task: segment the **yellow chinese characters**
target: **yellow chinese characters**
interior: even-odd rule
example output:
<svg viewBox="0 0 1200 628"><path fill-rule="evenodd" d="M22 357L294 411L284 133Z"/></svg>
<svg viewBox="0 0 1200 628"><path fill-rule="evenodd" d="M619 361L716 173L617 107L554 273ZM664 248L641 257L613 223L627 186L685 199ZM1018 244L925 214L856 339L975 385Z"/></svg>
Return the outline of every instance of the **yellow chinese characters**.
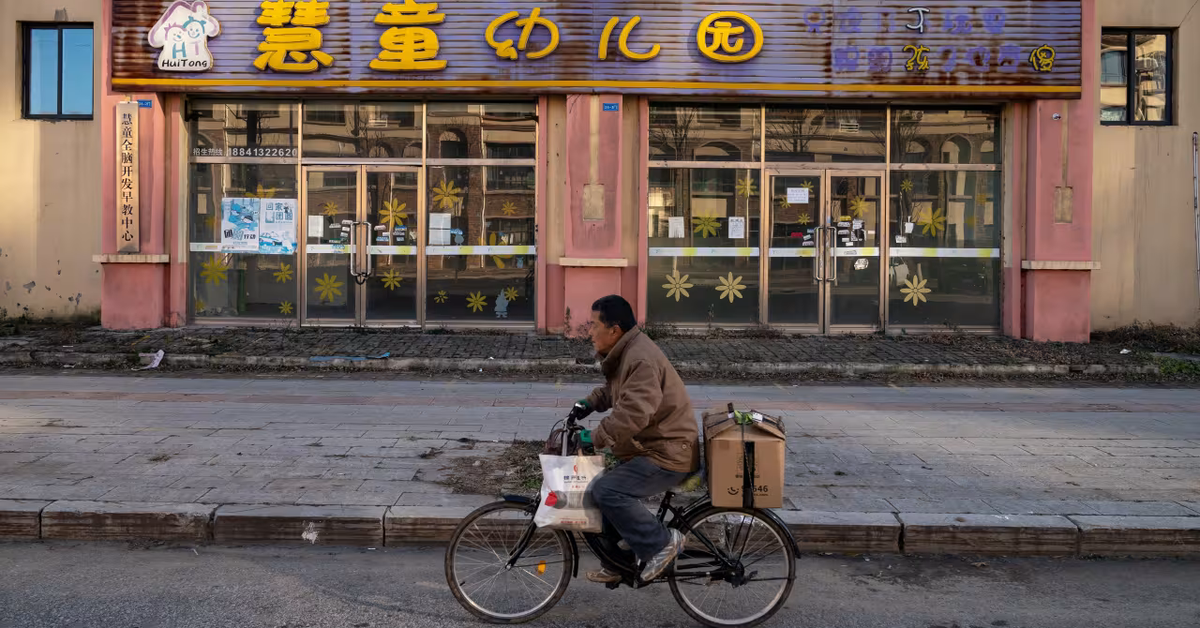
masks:
<svg viewBox="0 0 1200 628"><path fill-rule="evenodd" d="M642 18L635 15L622 30L618 43L619 50L625 57L635 61L646 61L657 57L661 51L660 44L654 44L647 52L639 53L632 51L629 47L628 41L634 28L639 24ZM598 60L606 60L613 32L620 21L620 17L613 17L608 22L602 34L598 55Z"/></svg>
<svg viewBox="0 0 1200 628"><path fill-rule="evenodd" d="M1032 52L1029 60L1036 72L1041 73L1047 73L1052 71L1055 63L1056 56L1056 52L1054 48L1048 45L1043 45Z"/></svg>
<svg viewBox="0 0 1200 628"><path fill-rule="evenodd" d="M444 23L445 14L437 13L438 3L419 3L414 0L404 0L403 3L386 3L375 17L375 24L389 26L380 39L381 53L369 64L372 69L380 71L435 71L445 69L448 61L436 59L440 48L438 35L427 26Z"/></svg>
<svg viewBox="0 0 1200 628"><path fill-rule="evenodd" d="M519 56L518 51L525 52L534 28L540 26L548 30L550 34L550 41L543 49L533 52L527 52L526 59L538 59L548 56L556 50L560 42L560 36L558 27L554 22L541 16L540 8L534 8L528 18L519 19L520 13L516 11L507 13L492 21L486 30L485 35L487 43L495 50L498 57L516 61ZM523 30L519 40L514 47L514 41L510 39L502 41L496 41L496 33L502 26L517 18L515 25Z"/></svg>
<svg viewBox="0 0 1200 628"><path fill-rule="evenodd" d="M328 24L330 20L328 13L329 2L310 0L289 1L279 0L266 0L260 5L261 13L257 20L258 24L266 27L263 32L264 38L257 49L262 53L252 64L261 71L269 69L280 72L299 73L317 71L321 66L330 67L335 60L329 55L321 51L322 35L318 27Z"/></svg>
<svg viewBox="0 0 1200 628"><path fill-rule="evenodd" d="M921 45L920 46L911 44L904 47L904 52L911 53L911 57L907 62L905 66L907 71L912 72L925 72L929 70L929 62L927 54L931 51L928 47Z"/></svg>
<svg viewBox="0 0 1200 628"><path fill-rule="evenodd" d="M709 59L724 63L740 63L754 58L761 52L764 43L762 29L756 21L742 13L730 11L712 13L702 21L697 32L697 42L701 53ZM752 31L754 42L750 50L741 54L746 42L743 36L748 28ZM741 22L742 26L735 26L734 21Z"/></svg>

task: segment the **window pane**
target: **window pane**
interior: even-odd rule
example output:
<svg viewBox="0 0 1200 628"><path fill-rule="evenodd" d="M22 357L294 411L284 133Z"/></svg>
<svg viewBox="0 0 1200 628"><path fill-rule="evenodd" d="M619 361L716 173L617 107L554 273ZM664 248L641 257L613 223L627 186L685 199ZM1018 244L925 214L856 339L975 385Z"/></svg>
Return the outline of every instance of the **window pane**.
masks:
<svg viewBox="0 0 1200 628"><path fill-rule="evenodd" d="M304 103L304 157L329 157L391 159L421 158L420 105L413 103L361 103L340 101Z"/></svg>
<svg viewBox="0 0 1200 628"><path fill-rule="evenodd" d="M29 115L56 115L60 112L58 108L59 64L58 54L59 46L57 29L32 29L30 33L29 68Z"/></svg>
<svg viewBox="0 0 1200 628"><path fill-rule="evenodd" d="M759 243L761 186L759 171L727 169L650 169L649 240L650 252L647 317L651 322L692 324L719 323L751 324L759 321Z"/></svg>
<svg viewBox="0 0 1200 628"><path fill-rule="evenodd" d="M535 247L536 222L535 181L534 168L504 168L504 179L510 184L500 189L488 187L493 167L431 167L429 171L427 274L427 318L432 321L510 321L533 322L535 313L536 257L529 251L509 247ZM489 247L481 254L461 254L457 247Z"/></svg>
<svg viewBox="0 0 1200 628"><path fill-rule="evenodd" d="M1167 122L1168 93L1168 37L1164 34L1139 34L1134 36L1136 45L1135 74L1135 102L1136 120L1140 122Z"/></svg>
<svg viewBox="0 0 1200 628"><path fill-rule="evenodd" d="M902 163L951 164L1001 164L999 112L989 110L895 110L892 131L893 160Z"/></svg>
<svg viewBox="0 0 1200 628"><path fill-rule="evenodd" d="M1000 226L999 221L1000 199L998 194L999 172L900 172L893 174L891 190L892 202L890 233L892 247L996 248L1000 246Z"/></svg>
<svg viewBox="0 0 1200 628"><path fill-rule="evenodd" d="M1101 122L1127 122L1128 80L1127 76L1128 62L1128 33L1102 35L1101 68Z"/></svg>
<svg viewBox="0 0 1200 628"><path fill-rule="evenodd" d="M768 108L766 118L767 162L820 162L831 163L884 162L886 153L886 110L856 110L821 108L802 109L798 108Z"/></svg>
<svg viewBox="0 0 1200 628"><path fill-rule="evenodd" d="M757 107L740 107L732 105L696 106L652 105L650 109L650 124L649 139L651 159L679 161L727 161L756 162L761 161L760 137L761 109Z"/></svg>
<svg viewBox="0 0 1200 628"><path fill-rule="evenodd" d="M63 46L63 79L62 114L67 115L91 115L93 111L93 29L72 28L62 30Z"/></svg>
<svg viewBox="0 0 1200 628"><path fill-rule="evenodd" d="M530 103L430 103L427 109L429 159L469 158L473 159L496 158L492 155L515 154L536 155L537 131L536 105Z"/></svg>
<svg viewBox="0 0 1200 628"><path fill-rule="evenodd" d="M276 255L196 250L204 245L219 245L221 241L222 206L225 199L289 200L295 203L297 196L296 167L282 165L212 164L192 164L190 172L190 242L193 250L190 255L193 313L197 317L249 317L292 321L297 315L297 259L295 253Z"/></svg>
<svg viewBox="0 0 1200 628"><path fill-rule="evenodd" d="M1000 259L893 257L890 264L888 284L890 293L889 311L890 324L903 333L903 325L962 327L967 326L1000 327L999 281Z"/></svg>
<svg viewBox="0 0 1200 628"><path fill-rule="evenodd" d="M298 104L263 101L237 102L219 102L199 100L189 103L188 112L192 142L192 156L288 158L297 157Z"/></svg>

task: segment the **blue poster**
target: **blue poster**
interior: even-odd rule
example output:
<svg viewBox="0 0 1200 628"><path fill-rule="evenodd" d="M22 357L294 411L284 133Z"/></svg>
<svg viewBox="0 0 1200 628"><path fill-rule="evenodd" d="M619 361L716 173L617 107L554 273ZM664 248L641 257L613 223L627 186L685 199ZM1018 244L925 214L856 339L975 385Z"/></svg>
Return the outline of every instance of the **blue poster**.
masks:
<svg viewBox="0 0 1200 628"><path fill-rule="evenodd" d="M259 252L259 225L260 199L254 198L224 198L222 202L221 247L222 251L237 252Z"/></svg>
<svg viewBox="0 0 1200 628"><path fill-rule="evenodd" d="M296 216L298 204L296 199L262 199L259 226L259 242L258 253L268 255L291 255L295 253L297 247Z"/></svg>

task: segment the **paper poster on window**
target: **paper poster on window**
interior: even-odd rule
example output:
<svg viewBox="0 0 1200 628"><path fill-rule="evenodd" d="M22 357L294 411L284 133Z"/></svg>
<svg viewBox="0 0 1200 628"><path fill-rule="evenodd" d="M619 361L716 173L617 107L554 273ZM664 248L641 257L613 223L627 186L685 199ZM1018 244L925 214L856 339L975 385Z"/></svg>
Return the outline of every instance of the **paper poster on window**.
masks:
<svg viewBox="0 0 1200 628"><path fill-rule="evenodd" d="M296 224L296 215L298 204L297 199L262 199L261 204L259 230L259 253L267 255L291 255L295 253L297 247Z"/></svg>
<svg viewBox="0 0 1200 628"><path fill-rule="evenodd" d="M741 239L745 238L745 227L746 221L745 217L730 217L728 220L728 237L731 239Z"/></svg>
<svg viewBox="0 0 1200 628"><path fill-rule="evenodd" d="M451 244L451 235L450 231L451 223L451 214L447 213L429 213L429 246L447 246Z"/></svg>
<svg viewBox="0 0 1200 628"><path fill-rule="evenodd" d="M221 248L227 252L259 252L259 219L261 204L260 198L227 198L222 200Z"/></svg>
<svg viewBox="0 0 1200 628"><path fill-rule="evenodd" d="M307 236L310 238L325 238L325 218L321 215L310 215L308 218L308 231Z"/></svg>
<svg viewBox="0 0 1200 628"><path fill-rule="evenodd" d="M680 239L685 237L685 226L684 217L669 217L669 238Z"/></svg>
<svg viewBox="0 0 1200 628"><path fill-rule="evenodd" d="M810 201L810 190L807 188L800 187L802 188L788 188L787 192L788 204L808 204Z"/></svg>

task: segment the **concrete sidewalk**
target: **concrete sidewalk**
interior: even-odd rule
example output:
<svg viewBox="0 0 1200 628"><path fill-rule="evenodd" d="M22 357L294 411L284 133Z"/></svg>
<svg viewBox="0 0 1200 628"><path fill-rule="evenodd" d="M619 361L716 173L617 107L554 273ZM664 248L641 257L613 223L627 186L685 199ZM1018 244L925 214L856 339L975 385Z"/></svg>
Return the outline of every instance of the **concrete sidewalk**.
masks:
<svg viewBox="0 0 1200 628"><path fill-rule="evenodd" d="M0 365L58 366L63 365L124 368L149 363L159 350L165 352L164 368L299 369L338 369L392 371L524 371L585 374L594 371L594 355L589 343L555 336L509 333L420 333L403 330L195 328L127 332L68 328L46 328L0 339ZM789 374L811 373L841 375L930 373L990 377L1079 374L1108 377L1116 375L1159 375L1160 365L1151 354L1111 344L1042 344L1008 338L961 335L792 337L761 332L739 334L714 332L714 336L655 336L661 347L681 372L694 377L728 378L737 375L770 373Z"/></svg>
<svg viewBox="0 0 1200 628"><path fill-rule="evenodd" d="M463 515L495 496L456 495L439 483L450 458L494 454L514 440L540 440L590 386L571 384L372 381L261 378L211 379L8 375L0 377L0 538L156 538L241 542L264 541L377 545L444 540ZM1200 390L735 386L690 386L697 409L728 402L784 416L789 432L787 507L781 514L809 550L849 552L878 551L1076 555L1200 553Z"/></svg>

